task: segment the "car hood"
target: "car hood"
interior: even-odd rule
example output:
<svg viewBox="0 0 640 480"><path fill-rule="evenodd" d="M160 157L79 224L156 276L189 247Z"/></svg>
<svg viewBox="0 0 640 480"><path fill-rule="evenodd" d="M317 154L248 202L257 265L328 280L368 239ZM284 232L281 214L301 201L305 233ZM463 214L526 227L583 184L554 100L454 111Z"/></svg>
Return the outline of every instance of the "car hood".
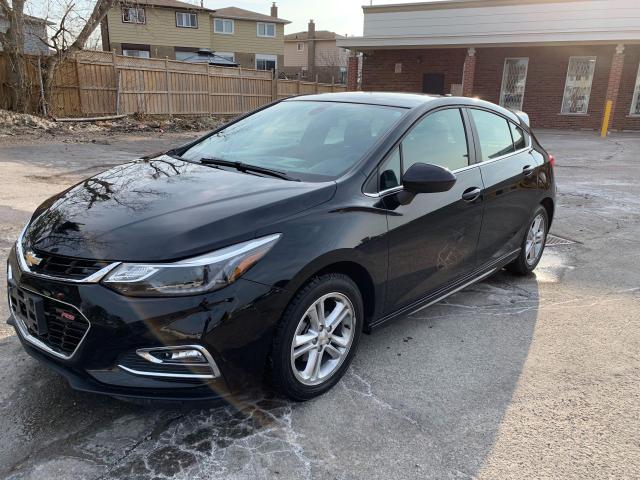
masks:
<svg viewBox="0 0 640 480"><path fill-rule="evenodd" d="M257 230L329 200L335 192L335 183L313 183L297 182L214 168L176 160L166 155L148 160L141 160L119 166L85 180L43 203L36 212L24 238L24 247L71 257L119 261L164 261L186 258L251 238Z"/></svg>

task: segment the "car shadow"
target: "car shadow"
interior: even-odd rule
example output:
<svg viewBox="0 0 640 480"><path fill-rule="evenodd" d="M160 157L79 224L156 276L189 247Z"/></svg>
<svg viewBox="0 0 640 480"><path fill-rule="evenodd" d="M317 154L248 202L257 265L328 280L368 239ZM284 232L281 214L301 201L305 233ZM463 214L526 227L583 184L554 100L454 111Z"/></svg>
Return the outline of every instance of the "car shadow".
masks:
<svg viewBox="0 0 640 480"><path fill-rule="evenodd" d="M410 458L410 463L400 462L397 469L398 478L410 478L423 475L434 479L455 476L475 478L490 452L504 416L510 405L532 342L539 311L538 281L535 276L519 277L502 270L488 279L464 290L433 306L396 321L364 338L350 374L344 381L344 388L351 391L354 398L368 398L372 409L370 416L380 425L387 425L384 435L367 439L369 448L387 450L397 444L401 446L396 454ZM362 477L377 478L375 468L370 468ZM386 421L385 417L394 418L398 422Z"/></svg>
<svg viewBox="0 0 640 480"><path fill-rule="evenodd" d="M328 394L304 404L296 404L267 393L252 401L234 402L218 408L181 408L130 404L109 398L74 391L57 375L24 354L15 336L0 340L0 368L3 383L0 452L0 477L37 478L38 472L64 468L87 478L153 478L158 476L248 478L388 478L386 468L392 468L396 478L443 478L452 474L475 477L489 454L503 417L509 406L531 344L538 314L538 285L535 277L515 277L502 271L487 280L465 290L432 307L396 321L370 335L364 335L353 365L343 380Z"/></svg>

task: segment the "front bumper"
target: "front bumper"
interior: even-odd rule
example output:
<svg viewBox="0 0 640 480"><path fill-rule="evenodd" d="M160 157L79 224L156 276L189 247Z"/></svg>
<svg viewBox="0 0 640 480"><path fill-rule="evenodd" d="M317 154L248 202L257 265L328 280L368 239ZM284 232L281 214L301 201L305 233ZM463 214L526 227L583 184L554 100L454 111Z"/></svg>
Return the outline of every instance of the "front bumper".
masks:
<svg viewBox="0 0 640 480"><path fill-rule="evenodd" d="M77 345L69 345L59 339L54 352L37 343L25 328L20 316L9 320L27 352L67 378L72 387L79 390L110 395L117 397L163 400L215 400L243 395L261 386L267 357L271 346L273 328L287 302L287 292L258 283L242 279L221 290L199 296L163 298L136 298L123 296L99 284L81 284L43 278L20 270L14 248L7 262L12 272L9 288L44 298L62 307L54 315L80 316L88 322L89 326ZM132 369L121 368L133 357L139 360L135 370L139 372L140 358L135 355L136 349L198 344L210 354L219 372L216 378L168 378L160 375L132 373Z"/></svg>

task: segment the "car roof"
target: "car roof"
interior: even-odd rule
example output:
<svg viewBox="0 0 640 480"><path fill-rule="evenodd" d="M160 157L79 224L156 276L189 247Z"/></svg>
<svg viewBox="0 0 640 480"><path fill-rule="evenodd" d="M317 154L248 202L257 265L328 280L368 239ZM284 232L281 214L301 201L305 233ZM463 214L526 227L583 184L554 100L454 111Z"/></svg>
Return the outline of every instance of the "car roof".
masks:
<svg viewBox="0 0 640 480"><path fill-rule="evenodd" d="M327 101L391 106L405 108L415 108L442 97L433 95L407 93L385 92L373 92L353 91L351 92L328 93L298 96L288 99L288 101L297 101L301 100L312 101Z"/></svg>
<svg viewBox="0 0 640 480"><path fill-rule="evenodd" d="M352 103L387 106L409 109L413 109L433 103L435 108L447 105L454 105L485 108L501 114L515 122L528 127L528 116L520 112L523 116L518 115L512 111L493 103L476 98L435 95L412 93L390 92L374 92L353 91L349 92L329 93L294 96L283 101L312 101Z"/></svg>

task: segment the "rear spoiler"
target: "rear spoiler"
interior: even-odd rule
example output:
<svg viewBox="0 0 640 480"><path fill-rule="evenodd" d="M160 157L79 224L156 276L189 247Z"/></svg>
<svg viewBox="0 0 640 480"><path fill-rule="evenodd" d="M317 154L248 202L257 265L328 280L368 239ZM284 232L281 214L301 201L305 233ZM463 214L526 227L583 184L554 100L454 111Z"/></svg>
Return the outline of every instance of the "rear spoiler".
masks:
<svg viewBox="0 0 640 480"><path fill-rule="evenodd" d="M513 112L521 121L523 123L528 127L530 127L530 120L529 115L524 112L520 111L513 111Z"/></svg>

